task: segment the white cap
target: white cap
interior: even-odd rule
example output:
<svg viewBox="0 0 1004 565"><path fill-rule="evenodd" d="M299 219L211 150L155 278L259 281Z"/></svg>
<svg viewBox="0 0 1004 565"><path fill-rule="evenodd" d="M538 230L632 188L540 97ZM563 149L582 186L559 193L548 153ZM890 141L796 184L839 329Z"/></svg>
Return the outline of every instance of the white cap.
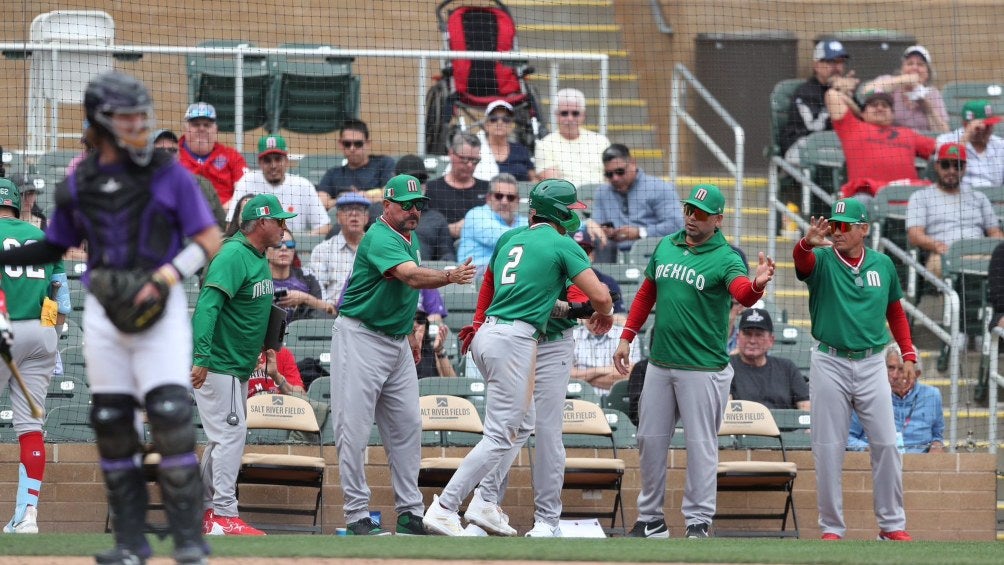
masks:
<svg viewBox="0 0 1004 565"><path fill-rule="evenodd" d="M510 114L514 114L514 109L512 105L504 100L495 100L488 105L485 111L486 116L490 115L492 111L500 107L506 109Z"/></svg>
<svg viewBox="0 0 1004 565"><path fill-rule="evenodd" d="M925 61L929 65L933 64L929 51L924 47L920 45L914 45L907 48L903 53L902 58L905 59L911 55L916 54L920 55Z"/></svg>

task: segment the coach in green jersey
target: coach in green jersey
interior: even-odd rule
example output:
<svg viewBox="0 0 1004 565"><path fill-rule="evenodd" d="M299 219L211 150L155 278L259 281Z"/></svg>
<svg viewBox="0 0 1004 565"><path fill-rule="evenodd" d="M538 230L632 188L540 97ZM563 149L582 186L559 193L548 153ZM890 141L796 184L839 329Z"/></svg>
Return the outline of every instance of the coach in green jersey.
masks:
<svg viewBox="0 0 1004 565"><path fill-rule="evenodd" d="M383 214L373 223L360 242L338 319L334 323L331 350L332 367L331 386L332 419L335 433L347 531L351 535L383 535L390 533L370 518L370 492L365 475L365 455L372 423L376 422L389 463L397 513L396 532L403 534L423 534L422 520L424 505L417 483L421 452L421 427L416 366L421 354L421 344L413 333L413 323L419 299L419 289L471 283L476 269L470 258L454 269L438 270L421 267L419 239L414 232L429 202L417 178L409 175L398 175L389 180L383 190Z"/></svg>
<svg viewBox="0 0 1004 565"><path fill-rule="evenodd" d="M0 344L4 352L19 369L28 393L36 406L44 407L46 394L55 366L57 344L56 321L56 304L47 298L54 282L60 282L60 291L66 294L63 312L69 312L68 288L61 260L55 264L40 266L7 266L0 270L0 303L5 293L11 331L16 338L12 344ZM37 509L45 468L45 453L42 429L44 417L34 418L23 390L16 385L6 364L0 363L0 394L7 389L13 414L12 420L20 448L17 487L13 516L3 529L4 533L38 533ZM5 249L24 246L27 242L44 240L44 233L32 224L20 220L21 196L11 180L0 178L0 233Z"/></svg>
<svg viewBox="0 0 1004 565"><path fill-rule="evenodd" d="M645 278L633 302L613 362L622 376L630 373L630 346L654 306L656 315L651 351L641 398L638 434L642 487L638 499L639 518L629 535L633 537L668 538L664 509L668 449L678 421L685 428L688 460L684 497L681 506L688 538L707 538L716 508L718 448L717 433L721 424L733 374L727 353L728 317L733 299L749 307L761 297L774 272L774 261L760 253L754 279L747 278L747 266L721 233L725 199L716 185L704 184L695 186L684 203L685 229L664 237L655 250L646 269Z"/></svg>
<svg viewBox="0 0 1004 565"><path fill-rule="evenodd" d="M199 411L208 440L201 463L206 505L203 532L212 535L264 535L260 531L244 523L238 516L235 486L246 437L246 412L247 384L262 349L273 300L273 281L265 254L267 248L277 246L282 239L286 220L297 215L285 211L275 195L262 193L249 200L242 211L239 231L224 242L219 252L210 264L193 315L194 357L192 379Z"/></svg>

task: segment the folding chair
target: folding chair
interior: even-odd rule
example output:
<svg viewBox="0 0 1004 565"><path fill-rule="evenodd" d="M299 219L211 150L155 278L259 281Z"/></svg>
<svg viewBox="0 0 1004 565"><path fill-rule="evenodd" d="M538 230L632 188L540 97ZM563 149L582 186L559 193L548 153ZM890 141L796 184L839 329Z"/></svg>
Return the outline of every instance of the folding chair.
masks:
<svg viewBox="0 0 1004 565"><path fill-rule="evenodd" d="M720 461L717 470L717 492L782 492L785 496L783 512L755 512L753 504L746 506L747 512L723 513L720 499L718 506L719 510L714 517L715 523L732 520L752 521L780 520L780 530L730 530L715 528L715 537L799 537L797 521L793 499L794 482L797 476L797 464L787 461L784 440L769 409L756 402L740 400L728 402L719 434L720 440L729 436L734 439L733 446L746 452L747 460L729 461ZM758 449L747 449L746 438L754 438L758 448L760 438L774 438L780 448L781 461L757 460L752 459L753 455L765 452ZM790 513L793 529L787 530L787 521Z"/></svg>
<svg viewBox="0 0 1004 565"><path fill-rule="evenodd" d="M318 134L336 131L347 119L358 117L360 98L360 78L352 73L353 57L343 57L327 56L322 59L288 54L270 56L269 61L272 77L268 101L271 131L287 130L307 134ZM319 53L331 52L331 46L313 44L283 43L279 48L315 49Z"/></svg>
<svg viewBox="0 0 1004 565"><path fill-rule="evenodd" d="M610 518L610 529L615 527L617 514L620 515L622 527L626 526L622 497L622 483L625 470L625 462L617 456L617 446L606 414L597 404L579 399L566 399L564 404L562 434L573 434L592 437L596 442L591 446L598 450L610 448L613 457L567 457L565 465L563 490L610 490L616 492L612 510L608 512L562 510L562 517L577 518L593 517ZM624 421L630 424L625 415Z"/></svg>
<svg viewBox="0 0 1004 565"><path fill-rule="evenodd" d="M290 508L283 506L239 506L242 512L284 515L313 516L313 521L311 526L286 523L258 524L260 529L276 531L300 531L314 533L321 533L323 506L322 502L325 467L318 425L312 408L307 400L289 395L260 394L247 400L247 429L276 429L305 432L317 434L318 456L295 455L282 453L258 453L245 451L237 479L238 488L242 485L250 484L317 489L317 494L313 508Z"/></svg>
<svg viewBox="0 0 1004 565"><path fill-rule="evenodd" d="M476 434L480 436L483 432L482 422L474 405L468 400L458 396L444 395L428 395L419 398L423 432L439 432L442 448L457 444L452 439L455 434ZM445 487L463 461L462 457L440 457L423 458L419 464L418 487Z"/></svg>

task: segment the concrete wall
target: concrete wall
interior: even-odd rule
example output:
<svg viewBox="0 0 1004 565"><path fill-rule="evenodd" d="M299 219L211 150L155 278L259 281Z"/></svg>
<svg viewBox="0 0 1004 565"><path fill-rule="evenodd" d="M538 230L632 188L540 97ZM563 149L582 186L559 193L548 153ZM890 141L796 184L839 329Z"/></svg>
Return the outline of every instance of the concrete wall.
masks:
<svg viewBox="0 0 1004 565"><path fill-rule="evenodd" d="M917 540L995 540L996 531L996 459L992 454L962 454L904 455L904 481L908 529ZM94 444L56 444L47 446L47 475L41 491L39 521L43 532L102 532L106 513L105 495ZM870 468L867 453L848 453L844 472L845 516L849 528L848 538L873 539L877 532L872 509ZM816 539L819 535L815 505L815 480L811 453L804 451L790 454L799 467L795 499L803 539ZM509 489L503 506L517 530L524 531L532 526L533 503L528 460L524 451L512 470ZM396 517L386 457L381 447L368 449L367 477L373 492L372 509L381 511L385 523L392 523ZM687 453L673 449L670 456L666 501L666 518L674 535L680 535L684 526L679 512ZM335 448L326 446L324 455L329 464L325 481L324 532L329 533L344 525ZM311 506L314 494L279 487L245 486L241 493L242 503ZM16 486L18 449L17 445L0 445L0 513L12 509ZM728 493L719 497L719 508L780 509L782 495L771 493L740 494ZM627 467L624 490L625 513L630 526L635 520L639 480L637 450L620 451ZM613 495L606 492L601 500L583 500L581 492L569 491L563 496L566 509L611 509ZM462 456L466 450L425 448L424 457L441 455ZM569 450L569 456L595 456L592 450ZM722 458L747 457L746 452L723 453ZM258 447L254 449L287 452L284 446ZM316 454L316 450L298 447L292 451L299 454ZM426 504L438 490L424 489ZM777 453L757 453L758 458L778 457ZM254 524L254 515L244 516Z"/></svg>

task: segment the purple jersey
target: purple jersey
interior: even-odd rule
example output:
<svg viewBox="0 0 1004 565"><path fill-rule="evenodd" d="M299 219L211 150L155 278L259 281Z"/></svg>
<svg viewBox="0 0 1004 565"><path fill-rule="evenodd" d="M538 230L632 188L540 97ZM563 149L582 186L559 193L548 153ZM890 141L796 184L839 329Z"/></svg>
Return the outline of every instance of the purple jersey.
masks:
<svg viewBox="0 0 1004 565"><path fill-rule="evenodd" d="M445 319L448 314L441 293L436 289L421 289L419 295L418 310L427 314L432 315L438 314Z"/></svg>
<svg viewBox="0 0 1004 565"><path fill-rule="evenodd" d="M184 245L184 238L193 236L216 224L210 208L192 175L174 160L157 166L157 161L141 171L149 173L149 200L142 203L142 179L137 180L136 169L120 164L102 167L86 159L77 172L67 177L64 197L57 197L57 205L45 234L49 241L63 247L79 246L84 240L88 241L88 270L98 267L118 269L145 268L152 270L171 261ZM122 206L94 205L86 212L82 209L89 202L122 202ZM83 188L78 181L86 177L91 186ZM91 175L81 174L80 169L93 171ZM83 282L89 281L85 272Z"/></svg>

